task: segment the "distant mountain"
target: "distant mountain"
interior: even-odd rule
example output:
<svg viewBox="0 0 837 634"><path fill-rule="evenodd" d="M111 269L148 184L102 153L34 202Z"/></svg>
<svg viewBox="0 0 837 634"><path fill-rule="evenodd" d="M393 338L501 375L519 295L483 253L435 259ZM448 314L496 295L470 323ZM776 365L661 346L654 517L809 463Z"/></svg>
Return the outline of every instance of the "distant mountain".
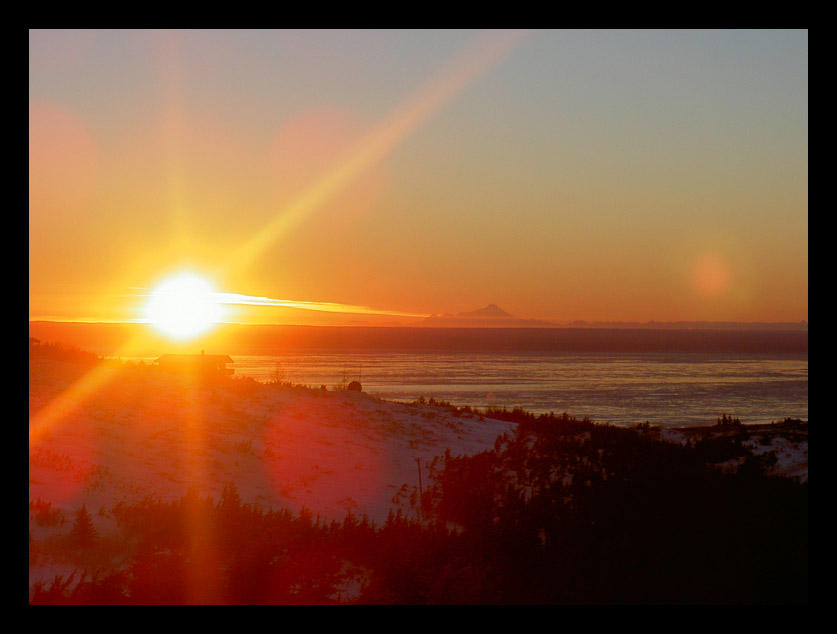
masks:
<svg viewBox="0 0 837 634"><path fill-rule="evenodd" d="M448 327L533 327L553 327L557 324L545 321L519 318L505 311L494 303L479 309L455 314L446 314L432 315L417 324L419 326Z"/></svg>
<svg viewBox="0 0 837 634"><path fill-rule="evenodd" d="M502 309L495 304L490 304L483 308L468 312L463 312L458 314L457 317L476 318L507 318L514 319L515 317Z"/></svg>

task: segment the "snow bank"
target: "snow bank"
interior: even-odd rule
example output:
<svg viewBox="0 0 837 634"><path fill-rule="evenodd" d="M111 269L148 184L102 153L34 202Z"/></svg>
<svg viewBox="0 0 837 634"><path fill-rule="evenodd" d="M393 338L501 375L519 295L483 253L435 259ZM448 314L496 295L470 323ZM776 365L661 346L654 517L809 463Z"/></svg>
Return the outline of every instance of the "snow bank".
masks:
<svg viewBox="0 0 837 634"><path fill-rule="evenodd" d="M362 393L324 391L263 384L234 379L216 387L189 385L187 380L148 370L116 370L100 391L57 424L37 446L30 447L29 500L43 499L69 511L85 504L101 530L109 530L107 510L119 501L136 501L148 496L166 500L178 499L192 487L217 499L226 484L234 482L243 501L271 508L308 509L326 519L342 519L348 511L383 523L402 485L418 486L418 458L425 470L429 462L449 449L454 455L475 453L492 447L497 436L512 429L515 424L474 416L456 416L441 408L383 401ZM30 381L30 416L62 387L52 380ZM42 534L49 531L32 526Z"/></svg>

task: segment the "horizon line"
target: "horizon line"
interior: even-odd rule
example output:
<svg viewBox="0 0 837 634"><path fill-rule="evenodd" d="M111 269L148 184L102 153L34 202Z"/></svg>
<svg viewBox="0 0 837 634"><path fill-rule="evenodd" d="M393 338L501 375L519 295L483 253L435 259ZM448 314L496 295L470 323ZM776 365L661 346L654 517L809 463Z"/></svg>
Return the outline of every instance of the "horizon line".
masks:
<svg viewBox="0 0 837 634"><path fill-rule="evenodd" d="M350 323L340 324L315 324L264 322L217 322L217 325L250 326L305 327L339 328L344 327L407 328L414 327L444 329L449 328L473 328L530 329L575 328L611 326L675 326L679 325L734 326L803 326L807 329L809 325L808 320L803 319L796 321L724 321L690 320L660 321L655 320L641 321L615 320L577 320L557 322L551 322L544 320L526 320L530 321L540 321L541 325L522 324L518 325L503 324L473 325L442 325L428 324L421 321L405 324L354 324ZM106 319L41 317L28 319L28 323L54 323L103 325L108 324L131 325L148 325L149 321L141 319L110 320ZM482 318L487 322L492 318Z"/></svg>

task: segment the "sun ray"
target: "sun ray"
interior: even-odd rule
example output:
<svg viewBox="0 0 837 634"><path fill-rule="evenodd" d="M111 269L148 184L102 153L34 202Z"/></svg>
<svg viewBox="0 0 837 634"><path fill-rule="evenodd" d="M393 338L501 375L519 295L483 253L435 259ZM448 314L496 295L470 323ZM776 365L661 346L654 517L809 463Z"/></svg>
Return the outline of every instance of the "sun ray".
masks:
<svg viewBox="0 0 837 634"><path fill-rule="evenodd" d="M273 219L227 259L222 272L229 274L247 266L266 250L279 236L342 190L365 170L381 160L422 123L512 51L529 32L525 31L498 32L489 30L478 37L458 55L443 66L441 70L411 97L404 102L368 134L329 172L277 213Z"/></svg>
<svg viewBox="0 0 837 634"><path fill-rule="evenodd" d="M30 450L42 441L49 431L69 416L103 386L113 378L116 372L114 368L105 362L100 362L68 388L35 412L30 412L29 419L29 444ZM138 333L116 352L116 357L131 357L141 351L149 336L144 333Z"/></svg>

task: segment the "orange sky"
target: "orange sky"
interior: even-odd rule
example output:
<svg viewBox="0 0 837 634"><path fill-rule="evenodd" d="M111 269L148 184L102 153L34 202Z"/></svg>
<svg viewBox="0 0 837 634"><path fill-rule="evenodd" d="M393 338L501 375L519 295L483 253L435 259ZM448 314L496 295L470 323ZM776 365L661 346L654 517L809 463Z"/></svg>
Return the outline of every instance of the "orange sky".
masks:
<svg viewBox="0 0 837 634"><path fill-rule="evenodd" d="M202 32L34 31L30 33L29 319L128 320L139 319L145 295L161 277L184 268L204 273L221 292L298 301L339 303L406 314L455 313L494 303L521 317L553 320L694 321L796 321L808 319L807 32L536 31L531 33L434 31ZM238 307L235 321L269 323L387 323L401 319L390 315L341 315L263 306Z"/></svg>

